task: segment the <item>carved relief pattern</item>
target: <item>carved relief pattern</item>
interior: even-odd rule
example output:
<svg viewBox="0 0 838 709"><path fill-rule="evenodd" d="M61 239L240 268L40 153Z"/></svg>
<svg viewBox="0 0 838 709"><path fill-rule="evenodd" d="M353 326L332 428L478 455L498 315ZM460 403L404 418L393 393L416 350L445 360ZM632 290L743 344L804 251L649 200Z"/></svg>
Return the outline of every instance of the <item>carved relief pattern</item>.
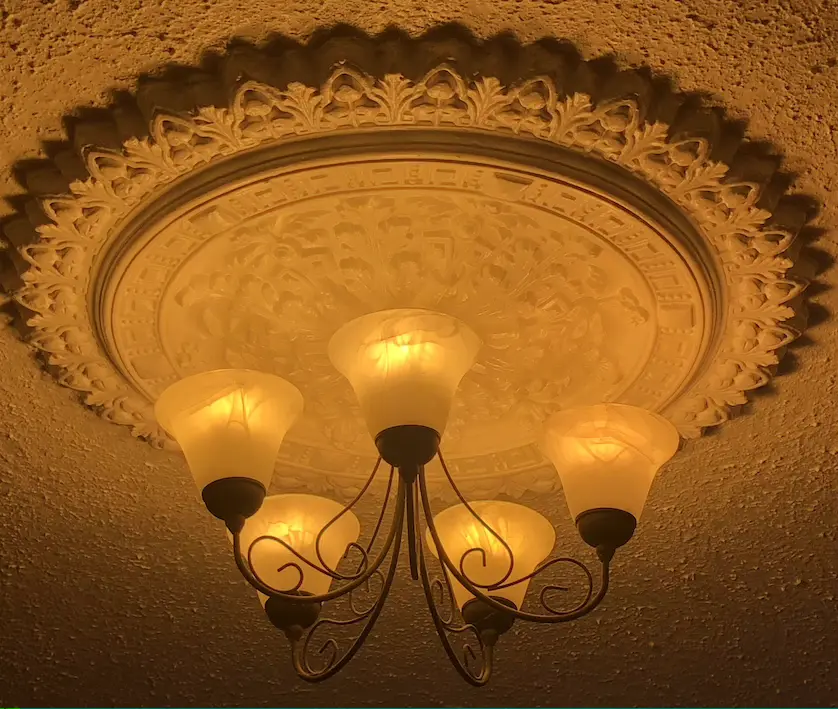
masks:
<svg viewBox="0 0 838 709"><path fill-rule="evenodd" d="M120 282L114 302L116 356L127 365L132 379L153 400L172 378L218 367L245 367L274 372L293 381L306 395L307 438L325 433L334 447L368 453L372 450L349 387L329 363L326 352L329 336L351 318L385 307L421 307L449 313L470 323L485 343L476 364L461 385L446 435L446 451L455 460L463 444L479 452L533 443L533 427L558 408L622 396L646 361L655 339L657 306L644 275L672 274L677 285L669 290L694 309L696 298L688 270L666 255L636 264L604 239L569 221L485 195L498 173L441 161L388 162L386 168L367 163L340 167L341 181L364 176L366 188L349 195L326 195L271 210L271 199L241 199L241 193L278 194L283 179L264 181L213 200L210 210L229 227L201 233L198 253L173 260L177 274L161 273L157 280L167 288L147 289L149 267L171 252L172 242L197 225L193 215L209 213L204 205L164 229L135 257ZM563 188L553 206L583 210L593 223L610 216L644 244L660 238L640 222L585 193ZM475 188L473 193L448 188L397 190L371 186L373 172L381 183L399 179L429 185L454 175ZM701 327L678 338L685 356L674 380L687 375ZM321 168L292 174L295 186L321 184L331 169ZM131 316L147 302L162 314L153 330ZM483 433L470 447L463 437L475 439L475 427L503 420L502 435ZM673 392L662 386L642 403L654 409ZM257 216L240 220L231 215L233 202L247 215L257 209ZM538 183L518 180L518 198ZM171 353L156 366L151 366L150 354Z"/></svg>
<svg viewBox="0 0 838 709"><path fill-rule="evenodd" d="M651 317L628 288L613 292L595 258L601 248L589 241L553 238L563 246L550 251L540 224L500 202L412 192L409 198L378 193L345 198L293 212L287 219L269 220L236 235L230 260L212 259L215 263L231 263L231 267L211 272L196 266L192 277L175 296L187 312L181 323L198 322L197 332L179 328L178 371L184 374L222 366L270 369L306 384L320 396L309 399L308 413L327 424L324 431L339 448L372 450L352 394L326 358L327 337L350 319L378 309L408 305L456 314L479 328L484 345L481 360L462 385L446 434L446 447L456 450L466 416L487 421L508 415L524 424L544 419L543 403L526 392L532 373L510 367L510 347L513 362L528 362L552 387L548 403L576 401L587 390L615 386L621 378L617 341L604 338L603 320L610 311L615 319L642 325ZM564 343L561 353L551 352L548 336ZM572 368L584 375L576 379L568 376ZM510 296L518 299L518 307L509 307ZM376 227L373 233L365 232L368 222Z"/></svg>
<svg viewBox="0 0 838 709"><path fill-rule="evenodd" d="M700 138L670 141L668 125L644 123L636 104L628 99L595 105L589 96L577 93L563 98L548 79L536 79L508 89L492 77L469 82L444 65L414 83L394 74L377 79L340 67L320 89L293 83L284 91L251 82L240 86L228 108L204 107L193 116L157 114L147 139L127 140L122 151L89 150L85 158L91 178L73 183L70 194L45 200L43 207L50 223L39 227L40 242L20 250L29 267L15 299L31 311L32 343L46 353L62 384L86 393L86 403L100 407L106 419L126 425L159 446L168 443L154 422L148 400L135 392L104 354L88 316L90 276L127 214L160 193L175 179L207 163L263 144L337 131L373 130L388 126L456 128L528 136L604 158L651 182L690 215L722 262L726 280L726 326L715 361L706 373L666 413L686 437L727 420L729 407L745 402L744 392L764 384L781 348L793 339L796 333L784 323L794 315L788 304L804 286L785 276L792 262L783 255L793 236L764 228L771 214L757 207L759 186L727 179L728 166L709 159L710 145ZM263 305L270 301L297 324L306 322L306 308L319 307L312 299L282 301L282 293L267 293L258 281L230 286L218 281L214 290L260 288ZM283 258L298 259L302 243L243 243L237 257L243 266L259 259L259 249L284 248ZM256 328L263 347L274 348L280 338L237 316L231 303L226 327ZM581 336L578 343L607 368L609 359L602 342ZM363 280L377 277L360 263L346 267L345 277ZM398 219L384 204L344 204L341 209L382 209L381 219ZM407 257L399 263L389 259L409 283L417 265ZM619 306L638 315L643 307L625 293ZM246 363L253 352L225 352L226 361ZM182 292L182 304L200 316L202 305ZM458 276L440 263L435 278L452 281ZM154 322L154 313L138 311L133 316L137 323ZM177 353L182 367L189 369L189 352ZM336 224L324 222L318 227L334 235ZM503 491L515 494L522 492L511 483ZM203 321L208 333L219 324ZM523 253L521 264L536 257ZM533 248L523 240L515 248ZM487 471L494 464L487 455Z"/></svg>

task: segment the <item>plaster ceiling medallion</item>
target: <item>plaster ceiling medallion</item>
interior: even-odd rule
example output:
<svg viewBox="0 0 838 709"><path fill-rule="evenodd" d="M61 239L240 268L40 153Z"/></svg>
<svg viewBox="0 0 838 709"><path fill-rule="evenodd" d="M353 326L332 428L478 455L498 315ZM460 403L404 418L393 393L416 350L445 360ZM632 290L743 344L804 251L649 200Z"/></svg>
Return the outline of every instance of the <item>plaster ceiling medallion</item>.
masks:
<svg viewBox="0 0 838 709"><path fill-rule="evenodd" d="M68 193L43 199L37 241L21 245L23 285L13 295L26 312L32 344L45 353L60 383L85 393L85 402L157 446L173 445L154 417L154 403L169 385L192 374L226 368L257 370L285 378L301 391L307 405L279 452L286 485L351 492L367 477L376 454L351 387L328 360L328 341L346 323L371 312L397 308L425 309L458 318L484 342L473 367L462 380L445 434L446 459L462 490L519 495L529 489L550 489L558 482L535 443L541 421L563 409L613 401L660 413L686 438L723 422L748 391L766 383L780 352L797 334L788 323L804 284L788 275L794 231L776 223L761 184L734 176L717 154L737 151L653 118L638 95L600 98L573 89L567 75L531 74L507 84L491 74L464 74L455 63L442 63L416 79L339 63L319 86L289 80L281 88L243 78L222 102L206 103L188 114L156 105L147 136L129 137L117 150L88 145L83 152L88 177L73 182ZM427 478L432 494L443 473L431 467ZM690 114L680 112L679 124L690 125Z"/></svg>

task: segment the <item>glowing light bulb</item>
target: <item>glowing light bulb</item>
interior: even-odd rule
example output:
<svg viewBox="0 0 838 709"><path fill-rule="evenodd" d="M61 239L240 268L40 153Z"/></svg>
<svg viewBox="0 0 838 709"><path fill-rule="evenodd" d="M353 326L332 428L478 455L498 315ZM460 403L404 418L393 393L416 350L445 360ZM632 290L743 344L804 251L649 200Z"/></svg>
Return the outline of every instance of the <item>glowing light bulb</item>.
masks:
<svg viewBox="0 0 838 709"><path fill-rule="evenodd" d="M369 346L369 357L375 364L378 370L385 376L409 367L420 369L432 366L435 358L439 358L442 353L440 347L431 342L421 342L421 333L405 333L389 340L378 342L372 342Z"/></svg>
<svg viewBox="0 0 838 709"><path fill-rule="evenodd" d="M429 427L441 435L447 422L454 394L463 376L472 365L480 346L480 340L473 331L457 319L447 315L419 309L398 309L369 314L347 323L332 338L329 344L329 356L333 364L350 383L359 401L364 419L373 438L386 429L402 425L417 425Z"/></svg>
<svg viewBox="0 0 838 709"><path fill-rule="evenodd" d="M316 595L328 592L333 578L319 569L335 570L349 545L357 540L360 533L360 524L356 516L337 502L317 496L304 494L284 494L266 497L259 511L247 520L241 533L241 544L246 554L252 545L251 559L254 570L261 579L278 590L287 591L297 587L299 591ZM255 541L265 535L282 540L290 549L272 540ZM260 593L259 597L263 605L267 597Z"/></svg>
<svg viewBox="0 0 838 709"><path fill-rule="evenodd" d="M601 462L611 462L626 451L626 446L612 439L606 438L593 439L582 444L592 456Z"/></svg>
<svg viewBox="0 0 838 709"><path fill-rule="evenodd" d="M619 404L603 404L558 412L545 422L542 441L543 450L558 471L571 515L576 519L584 512L596 509L616 509L624 511L639 519L655 475L660 467L674 455L679 445L679 436L673 425L658 415L636 407Z"/></svg>
<svg viewBox="0 0 838 709"><path fill-rule="evenodd" d="M555 534L552 524L540 514L522 505L500 501L477 501L469 503L472 509L484 521L484 525L462 504L451 507L437 514L433 520L443 548L455 567L459 569L461 561L467 579L482 586L499 585L503 588L481 589L488 595L504 598L521 608L530 580L521 580L533 571L550 553L555 543ZM457 603L460 608L474 596L446 570ZM438 558L439 554L429 530L425 540L432 553Z"/></svg>
<svg viewBox="0 0 838 709"><path fill-rule="evenodd" d="M257 371L228 369L201 373L181 380L166 389L156 402L155 411L159 423L180 444L197 485L201 490L213 481L229 477L241 477L256 480L267 488L273 473L277 453L287 431L302 411L303 401L300 392L290 383L278 377Z"/></svg>
<svg viewBox="0 0 838 709"><path fill-rule="evenodd" d="M316 534L312 532L310 528L307 528L305 520L301 519L295 519L289 522L278 522L270 526L267 533L272 536L281 539L287 543L295 550L302 552L311 549L315 547Z"/></svg>
<svg viewBox="0 0 838 709"><path fill-rule="evenodd" d="M220 421L225 423L229 426L239 426L247 432L249 417L256 416L259 402L242 389L239 388L226 395L222 396L208 405L206 412L206 423L213 424Z"/></svg>
<svg viewBox="0 0 838 709"><path fill-rule="evenodd" d="M475 523L470 524L461 529L466 544L471 548L481 549L491 556L505 555L508 564L508 551L501 541L512 537L506 517L496 518L491 532L486 526Z"/></svg>

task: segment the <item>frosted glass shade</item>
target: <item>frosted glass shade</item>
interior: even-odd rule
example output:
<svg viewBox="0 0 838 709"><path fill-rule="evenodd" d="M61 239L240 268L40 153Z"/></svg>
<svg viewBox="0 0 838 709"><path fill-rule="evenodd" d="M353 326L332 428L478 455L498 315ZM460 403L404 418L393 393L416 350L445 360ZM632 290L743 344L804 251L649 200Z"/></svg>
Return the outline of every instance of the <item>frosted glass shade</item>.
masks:
<svg viewBox="0 0 838 709"><path fill-rule="evenodd" d="M286 433L303 409L303 399L298 389L282 378L257 371L226 369L201 373L182 379L165 390L155 404L155 414L160 425L180 444L198 488L202 490L210 483L226 477L242 477L257 480L267 488L270 482L279 448Z"/></svg>
<svg viewBox="0 0 838 709"><path fill-rule="evenodd" d="M625 511L639 519L655 475L660 467L674 455L679 446L679 434L672 424L658 415L637 407L609 403L557 412L545 422L542 441L543 450L559 472L567 504L574 519L591 509L612 508Z"/></svg>
<svg viewBox="0 0 838 709"><path fill-rule="evenodd" d="M470 369L481 344L476 334L458 319L431 311L415 309L401 309L372 313L347 323L331 339L328 350L331 361L341 374L348 379L359 401L364 419L374 439L382 431L393 426L413 424L431 428L441 435L445 429L455 391L465 373Z"/></svg>
<svg viewBox="0 0 838 709"><path fill-rule="evenodd" d="M508 587L496 590L483 590L486 595L505 598L521 608L530 580L513 583L531 573L551 552L555 543L555 532L551 523L540 514L522 505L500 501L477 501L469 503L472 508L496 534L504 540L512 552L513 571L502 585L510 583ZM468 550L477 548L485 551L485 565L482 553L472 552L464 559L463 570L468 580L481 585L498 584L509 570L510 558L508 551L492 533L472 515L465 505L460 504L446 509L435 516L433 521L442 546L455 568L459 570L461 560ZM458 608L462 606L474 596L446 570ZM438 551L428 530L425 539L433 554L439 558Z"/></svg>
<svg viewBox="0 0 838 709"><path fill-rule="evenodd" d="M245 554L258 537L268 535L282 539L306 560L321 568L335 570L350 543L357 541L360 533L360 524L354 513L348 511L324 531L319 546L322 563L318 557L315 542L321 530L344 509L343 505L323 497L304 494L281 494L267 497L259 510L245 522L241 535L242 550ZM303 573L303 580L298 590L315 595L323 594L329 591L332 578L302 561L286 548L277 542L266 540L256 543L251 558L253 570L267 584L280 591L289 591L297 585L300 573L286 564L297 564ZM260 600L264 606L267 597L259 592Z"/></svg>

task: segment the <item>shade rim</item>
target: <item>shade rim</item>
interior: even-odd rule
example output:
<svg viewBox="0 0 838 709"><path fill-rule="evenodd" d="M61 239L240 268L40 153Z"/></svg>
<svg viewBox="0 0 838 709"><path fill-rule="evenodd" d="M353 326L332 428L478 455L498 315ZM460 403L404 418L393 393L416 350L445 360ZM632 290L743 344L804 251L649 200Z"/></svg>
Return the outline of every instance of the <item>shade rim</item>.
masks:
<svg viewBox="0 0 838 709"><path fill-rule="evenodd" d="M544 451L546 439L553 434L561 436L585 418L584 414L589 413L589 419L594 418L596 412L604 408L613 409L620 411L630 412L631 416L642 416L647 420L654 434L655 443L661 452L662 463L672 458L679 449L681 442L681 436L674 424L659 413L644 408L622 403L603 402L602 403L564 409L555 412L546 418L543 424L539 440L539 447Z"/></svg>
<svg viewBox="0 0 838 709"><path fill-rule="evenodd" d="M402 316L407 317L411 316L428 315L447 319L458 324L461 334L471 352L472 359L474 359L484 343L481 337L465 322L456 316L443 312L426 308L393 308L368 312L346 322L335 331L330 338L327 347L327 354L331 363L343 376L347 376L346 368L340 360L344 359L337 354L337 350L342 349L346 335L349 331L356 328L365 320L373 320L375 316L382 317L386 315L395 317Z"/></svg>
<svg viewBox="0 0 838 709"><path fill-rule="evenodd" d="M174 436L172 429L172 420L178 409L173 407L174 414L166 410L182 393L187 384L192 383L200 379L225 374L236 374L261 380L262 383L269 383L273 389L288 401L290 411L295 419L301 414L304 408L304 398L298 387L286 379L278 375L263 371L245 368L234 368L230 367L207 370L186 376L168 386L158 397L154 403L154 413L156 421L170 436Z"/></svg>

